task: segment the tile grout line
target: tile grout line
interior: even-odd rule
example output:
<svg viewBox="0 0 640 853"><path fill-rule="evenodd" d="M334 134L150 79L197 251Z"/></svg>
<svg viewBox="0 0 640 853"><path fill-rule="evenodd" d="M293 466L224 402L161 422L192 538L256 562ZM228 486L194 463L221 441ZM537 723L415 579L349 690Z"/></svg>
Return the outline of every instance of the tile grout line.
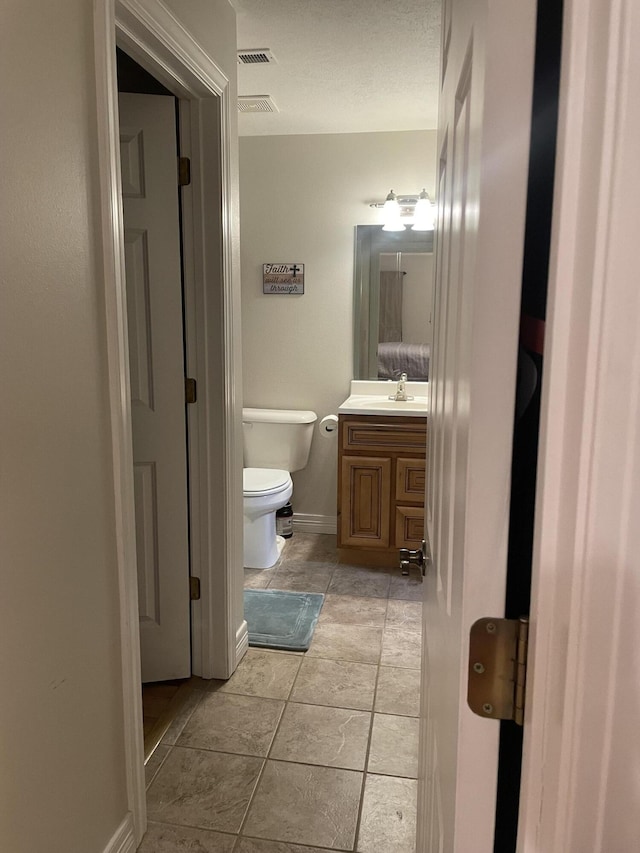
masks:
<svg viewBox="0 0 640 853"><path fill-rule="evenodd" d="M239 841L243 838L248 838L275 844L293 845L307 847L324 851L328 849L308 842L292 841L284 841L281 839L271 838L264 836L256 836L244 835L244 829L249 809L248 807L240 829L237 835ZM267 760L280 764L292 765L314 769L319 768L333 770L341 770L350 773L362 774L364 778L366 772L349 768L338 768L298 761L290 761L283 759L272 758ZM353 853L354 847L350 848L339 847L330 849L337 851L344 851L344 853ZM362 795L362 787L361 790L358 812L360 811ZM257 783L251 798L255 795L258 785ZM264 759L264 766L266 767L267 759ZM259 778L260 780L264 771L262 771Z"/></svg>
<svg viewBox="0 0 640 853"><path fill-rule="evenodd" d="M350 772L362 772L362 781L358 803L353 850L357 846L358 832L364 792L364 788L374 714L374 708L380 665L380 659L382 652L382 636L376 669L376 676L373 693L372 706L370 710L369 733L362 771L354 770L350 768L337 768L326 765L297 762L271 758L273 748L284 719L289 704L307 704L313 707L329 707L341 710L357 710L363 712L362 709L342 709L337 706L315 705L313 703L293 702L292 697L306 657L306 652L302 657L288 693L284 706L273 735L259 776L253 790L239 830L234 850L239 847L240 841L244 836L244 830L250 810L267 766L267 762L271 760L287 764L296 764L311 767L323 767L327 769L344 769ZM337 566L334 567L327 585L328 589ZM388 607L388 597L385 612L385 620ZM310 660L321 660L324 658L318 657ZM324 596L328 593L325 589Z"/></svg>
<svg viewBox="0 0 640 853"><path fill-rule="evenodd" d="M297 669L288 692L283 702L283 707L266 754L263 758L263 763L248 801L246 809L237 832L237 840L234 849L239 846L240 840L243 836L243 832L250 810L264 774L277 733L279 730L296 681L298 677L304 659L304 655L299 657L299 661Z"/></svg>
<svg viewBox="0 0 640 853"><path fill-rule="evenodd" d="M148 762L159 747L163 746L167 747L167 753L162 760L148 783L145 783L145 800L151 786L157 777L160 771L177 745L179 739L198 706L200 705L204 697L204 692L194 687L192 690L192 696L197 692L202 694L191 710L173 743L163 743L163 739L160 740L151 754L145 763L145 768ZM170 727L169 726L163 737L166 735Z"/></svg>
<svg viewBox="0 0 640 853"><path fill-rule="evenodd" d="M248 817L250 809L253 803L257 791L265 771L267 764L267 757L262 757L262 765L259 772L247 803L247 805L236 834L237 838L236 844L234 848L239 845L240 840L243 836L242 833Z"/></svg>
<svg viewBox="0 0 640 853"><path fill-rule="evenodd" d="M365 756L365 764L363 768L346 767L333 764L323 764L309 760L302 760L272 756L272 750L283 720L287 704L316 708L325 708L338 711L346 711L352 713L369 714L372 718L369 726L370 730L367 742L369 746L373 717L397 717L408 720L420 719L415 717L372 710L347 708L340 706L327 706L298 702L285 702L266 755L257 754L253 752L245 752L233 751L220 747L214 747L199 745L177 743L171 746L167 745L167 753L151 780L155 779L160 768L166 761L170 752L177 748L192 751L253 758L263 761L269 760L287 764L293 764L354 772L365 772L369 749ZM374 774L396 778L415 779L416 777L394 772L387 772L379 770Z"/></svg>
<svg viewBox="0 0 640 853"><path fill-rule="evenodd" d="M265 757L264 756L263 764L250 797L237 834L238 839L234 847L239 846L240 840L243 836L244 827L247 821L250 810L253 803L261 781L267 766L275 740L282 724L283 719L301 669L304 658L304 653L300 658L299 664L284 702L281 714L280 715Z"/></svg>
<svg viewBox="0 0 640 853"><path fill-rule="evenodd" d="M371 751L371 747L373 728L375 717L375 709L380 671L380 662L382 655L382 644L381 642L380 654L376 672L376 677L373 694L370 725L364 764L364 769L359 804L356 821L353 851L357 851L363 811L367 776L368 776L368 765Z"/></svg>
<svg viewBox="0 0 640 853"><path fill-rule="evenodd" d="M256 795L266 769L270 754L276 734L280 727L289 699L302 664L303 656L301 656L296 672L286 698L283 699L283 706L273 735L266 756L262 757L262 765L248 800L246 808L236 834L236 841L234 844L232 853L238 848L243 837L243 831ZM268 697L255 697L258 698L270 698Z"/></svg>
<svg viewBox="0 0 640 853"><path fill-rule="evenodd" d="M225 830L215 829L197 824L186 824L176 823L172 821L162 821L155 818L150 818L149 821L164 826L172 827L179 830L186 829L191 829L227 836L231 838L237 838L236 833Z"/></svg>

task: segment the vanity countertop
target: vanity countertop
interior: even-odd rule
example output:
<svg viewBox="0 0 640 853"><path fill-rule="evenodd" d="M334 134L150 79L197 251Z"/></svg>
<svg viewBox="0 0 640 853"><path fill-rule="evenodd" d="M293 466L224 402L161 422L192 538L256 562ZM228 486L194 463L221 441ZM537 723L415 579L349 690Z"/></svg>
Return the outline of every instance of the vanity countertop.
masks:
<svg viewBox="0 0 640 853"><path fill-rule="evenodd" d="M396 392L397 383L391 381L387 382L358 380L353 380L351 384L351 394L338 408L338 414L384 415L389 416L427 416L428 393L428 382L406 382L406 394L414 399L403 401L397 401L388 398Z"/></svg>

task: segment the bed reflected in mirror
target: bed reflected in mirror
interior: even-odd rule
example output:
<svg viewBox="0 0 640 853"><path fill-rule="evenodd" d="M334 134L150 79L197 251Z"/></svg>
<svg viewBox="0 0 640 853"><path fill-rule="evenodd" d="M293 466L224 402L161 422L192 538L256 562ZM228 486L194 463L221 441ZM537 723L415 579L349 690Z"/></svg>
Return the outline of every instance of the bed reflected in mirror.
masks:
<svg viewBox="0 0 640 853"><path fill-rule="evenodd" d="M430 349L432 341L433 255L433 232L384 232L379 225L356 226L354 298L354 379L367 379L396 380L405 372L409 380L428 381Z"/></svg>

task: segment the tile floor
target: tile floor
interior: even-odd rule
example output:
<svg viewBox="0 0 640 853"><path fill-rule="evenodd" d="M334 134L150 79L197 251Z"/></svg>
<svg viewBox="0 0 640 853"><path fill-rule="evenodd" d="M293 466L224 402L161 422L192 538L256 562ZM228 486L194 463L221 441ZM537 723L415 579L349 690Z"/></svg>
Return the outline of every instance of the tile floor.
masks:
<svg viewBox="0 0 640 853"><path fill-rule="evenodd" d="M229 682L200 681L147 764L149 829L140 849L144 853L310 853L333 850L367 853L412 853L415 849L416 788L421 634L421 585L417 578L403 579L398 572L338 565L334 536L296 534L286 547L277 566L268 570L245 570L246 587L325 592L326 598L310 650L304 654L251 649Z"/></svg>

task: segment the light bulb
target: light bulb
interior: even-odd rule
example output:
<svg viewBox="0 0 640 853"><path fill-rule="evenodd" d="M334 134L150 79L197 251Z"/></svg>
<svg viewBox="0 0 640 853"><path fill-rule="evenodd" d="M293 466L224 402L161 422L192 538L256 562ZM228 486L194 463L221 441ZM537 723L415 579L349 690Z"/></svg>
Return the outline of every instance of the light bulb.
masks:
<svg viewBox="0 0 640 853"><path fill-rule="evenodd" d="M411 230L418 231L433 231L435 227L435 221L433 207L425 188L419 196L414 213L414 223Z"/></svg>
<svg viewBox="0 0 640 853"><path fill-rule="evenodd" d="M401 231L405 230L405 226L401 223L401 211L396 196L392 189L387 196L382 211L383 225L382 230L387 231Z"/></svg>

